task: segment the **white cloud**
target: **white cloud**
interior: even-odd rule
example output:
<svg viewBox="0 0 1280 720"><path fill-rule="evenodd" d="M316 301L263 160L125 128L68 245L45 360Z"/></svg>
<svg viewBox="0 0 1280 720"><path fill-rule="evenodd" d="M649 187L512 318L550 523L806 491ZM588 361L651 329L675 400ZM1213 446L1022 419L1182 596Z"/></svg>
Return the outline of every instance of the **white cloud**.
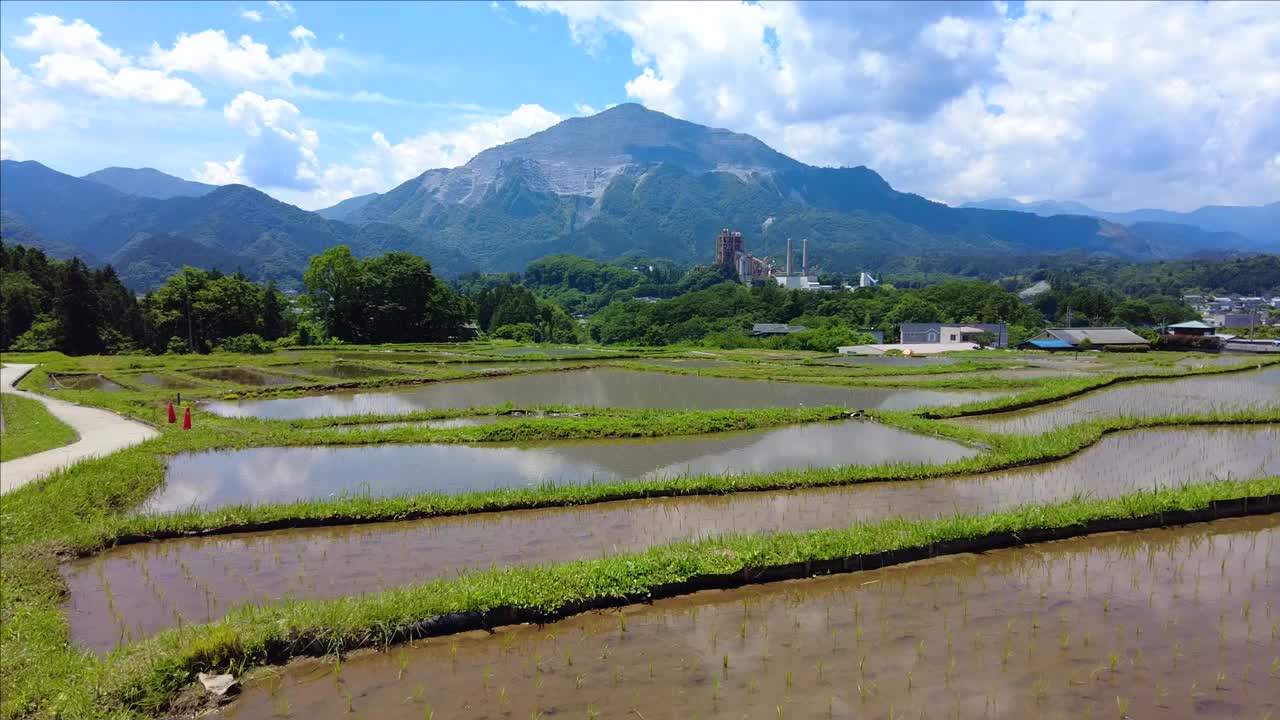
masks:
<svg viewBox="0 0 1280 720"><path fill-rule="evenodd" d="M8 140L0 136L0 159L17 160L21 159L22 155L16 146Z"/></svg>
<svg viewBox="0 0 1280 720"><path fill-rule="evenodd" d="M98 62L107 67L118 67L124 65L126 61L120 50L108 46L100 40L100 31L79 19L67 24L60 17L48 15L34 15L25 21L33 28L29 34L15 38L14 42L17 47L30 51L71 55Z"/></svg>
<svg viewBox="0 0 1280 720"><path fill-rule="evenodd" d="M223 114L230 126L244 132L250 140L245 151L235 159L227 162L207 162L197 174L202 178L220 178L223 182L246 182L256 186L309 190L315 187L318 176L318 162L316 151L319 145L319 136L315 131L303 125L300 110L284 99L268 99L249 90L241 93L225 106Z"/></svg>
<svg viewBox="0 0 1280 720"><path fill-rule="evenodd" d="M193 107L204 106L204 96L192 85L183 79L171 77L160 71L126 66L113 72L95 60L68 54L57 53L42 56L35 65L44 85L54 88L72 89L100 97Z"/></svg>
<svg viewBox="0 0 1280 720"><path fill-rule="evenodd" d="M105 44L96 28L79 19L67 23L57 16L36 15L27 19L31 32L14 40L20 48L43 53L33 65L42 84L49 88L76 91L97 97L190 107L201 107L205 101L203 94L187 81L156 70L139 68L118 49ZM38 101L38 106L24 99L35 95L30 81L5 60L6 83L17 96L17 100L5 102L6 107L13 106L4 115L16 124L34 122L46 127L53 120L33 121L33 117L48 116L55 105L49 100Z"/></svg>
<svg viewBox="0 0 1280 720"><path fill-rule="evenodd" d="M192 169L192 175L196 181L215 185L244 184L248 183L243 171L244 154L242 154L227 162L205 161L201 167Z"/></svg>
<svg viewBox="0 0 1280 720"><path fill-rule="evenodd" d="M264 19L263 15L260 10L252 9L246 9L240 11L240 16L245 19L255 23L261 23Z"/></svg>
<svg viewBox="0 0 1280 720"><path fill-rule="evenodd" d="M242 36L233 44L222 30L207 30L193 34L180 34L172 47L166 51L154 42L146 63L167 72L186 72L205 78L243 86L270 84L287 87L295 75L310 76L323 72L325 68L325 54L308 46L306 36L315 37L300 26L291 33L297 40L300 30L305 33L299 46L295 51L272 56L267 45L255 42L248 34Z"/></svg>
<svg viewBox="0 0 1280 720"><path fill-rule="evenodd" d="M289 2L281 0L267 0L267 4L279 17L292 17L297 14L294 8Z"/></svg>
<svg viewBox="0 0 1280 720"><path fill-rule="evenodd" d="M701 122L751 132L797 158L817 164L869 164L899 187L953 202L999 195L1087 200L1107 209L1154 204L1184 209L1202 204L1273 202L1280 194L1271 166L1280 142L1280 3L1062 3L1030 0L1021 18L1006 18L1004 3L698 3L524 2L527 8L564 15L575 40L592 53L602 47L606 32L628 36L638 74L624 86L628 95L650 107Z"/></svg>
<svg viewBox="0 0 1280 720"><path fill-rule="evenodd" d="M390 172L391 178L396 182L402 182L429 169L454 167L464 164L482 150L535 133L559 122L561 117L537 104L524 104L508 115L476 121L457 131L434 131L407 138L393 145L380 133L374 133L373 140Z"/></svg>
<svg viewBox="0 0 1280 720"><path fill-rule="evenodd" d="M536 132L557 123L562 118L538 105L522 105L508 114L486 117L454 130L433 130L392 143L380 132L372 133L372 145L359 152L350 163L321 167L314 161L320 138L305 128L294 106L282 100L267 100L252 93L242 93L224 112L229 122L247 132L252 142L243 155L227 162L207 162L193 173L199 181L214 183L238 182L256 185L279 199L309 209L325 208L347 198L372 192L382 192L429 169L462 165L483 150ZM274 176L260 167L266 157L277 167L300 168L293 179Z"/></svg>
<svg viewBox="0 0 1280 720"><path fill-rule="evenodd" d="M32 79L12 65L4 55L0 52L0 131L38 130L52 126L65 116L64 108L58 103L43 96ZM10 153L16 152L10 142Z"/></svg>
<svg viewBox="0 0 1280 720"><path fill-rule="evenodd" d="M300 43L304 43L317 37L314 33L302 25L298 25L290 32L290 36L296 41Z"/></svg>
<svg viewBox="0 0 1280 720"><path fill-rule="evenodd" d="M599 111L589 104L581 103L577 103L574 107L576 113L581 116L588 116L597 114Z"/></svg>

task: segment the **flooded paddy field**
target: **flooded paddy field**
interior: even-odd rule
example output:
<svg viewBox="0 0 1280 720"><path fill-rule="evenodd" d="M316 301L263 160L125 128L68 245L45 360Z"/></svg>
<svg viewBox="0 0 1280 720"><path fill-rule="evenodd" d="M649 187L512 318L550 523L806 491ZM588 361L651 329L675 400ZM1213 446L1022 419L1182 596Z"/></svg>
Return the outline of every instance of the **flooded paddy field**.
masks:
<svg viewBox="0 0 1280 720"><path fill-rule="evenodd" d="M607 612L588 613L544 626L516 626L433 639L344 658L339 675L331 659L304 659L260 674L220 716L229 720L254 720L278 717L496 717L783 718L1267 718L1280 711L1275 589L1280 580L1280 514L1165 529L1088 537L972 555L960 555L874 571L695 594Z"/></svg>
<svg viewBox="0 0 1280 720"><path fill-rule="evenodd" d="M141 509L148 512L169 512L178 510L356 495L389 496L435 492L453 493L515 487L534 487L548 483L578 485L631 479L654 480L687 475L763 473L852 464L873 465L894 462L936 464L976 455L979 449L936 437L918 435L868 421L846 421L733 433L653 439L597 440L514 445L477 445L443 444L262 448L204 452L175 456L170 462L164 486Z"/></svg>
<svg viewBox="0 0 1280 720"><path fill-rule="evenodd" d="M505 356L543 355L554 357L569 358L616 354L618 350L599 347L581 347L567 346L565 347L524 347L501 349L493 351L489 354Z"/></svg>
<svg viewBox="0 0 1280 720"><path fill-rule="evenodd" d="M900 517L929 518L964 512L992 512L1031 502L1063 501L1077 494L1104 497L1219 478L1253 478L1280 474L1280 426L1138 430L1108 435L1096 445L1062 462L975 476L782 492L659 498L420 520L190 538L124 546L63 566L69 589L67 611L73 641L101 651L128 637L136 639L166 627L216 619L232 605L245 602L275 602L287 596L329 598L384 589L490 566L534 565L584 559L728 533L797 532Z"/></svg>
<svg viewBox="0 0 1280 720"><path fill-rule="evenodd" d="M962 362L962 359L954 357L932 356L870 356L845 355L836 357L816 358L813 362L823 364L827 363L857 365L897 367L924 367L953 364Z"/></svg>
<svg viewBox="0 0 1280 720"><path fill-rule="evenodd" d="M434 429L447 429L488 425L511 419L521 419L520 417L503 415L490 416L461 417L436 420L376 423L342 425L313 429L317 431L333 431L343 433L371 430L385 430L406 427L416 427Z"/></svg>
<svg viewBox="0 0 1280 720"><path fill-rule="evenodd" d="M993 432L1027 434L1040 434L1060 427L1103 417L1142 417L1172 414L1192 414L1265 408L1280 408L1280 366L1264 370L1157 381L1131 382L1090 392L1079 397L1026 410L956 419L955 422Z"/></svg>
<svg viewBox="0 0 1280 720"><path fill-rule="evenodd" d="M113 392L123 390L122 386L99 374L49 374L46 387L51 390L97 390Z"/></svg>
<svg viewBox="0 0 1280 720"><path fill-rule="evenodd" d="M272 369L286 372L344 380L383 377L400 374L413 374L417 371L408 368L400 369L381 367L345 362L335 362L333 363L307 364L290 366L276 366Z"/></svg>
<svg viewBox="0 0 1280 720"><path fill-rule="evenodd" d="M641 372L610 368L591 369L515 376L473 381L441 382L394 391L357 393L336 393L305 397L208 403L209 410L222 416L285 419L344 416L373 413L395 414L427 409L456 409L470 407L560 405L668 409L729 409L834 405L862 409L910 409L929 406L955 405L1001 397L1007 393L966 391L962 392L832 387L809 383L770 382Z"/></svg>
<svg viewBox="0 0 1280 720"><path fill-rule="evenodd" d="M706 359L696 358L641 358L635 361L646 364L666 367L692 369L730 368L738 368L751 367L751 364L729 360Z"/></svg>
<svg viewBox="0 0 1280 720"><path fill-rule="evenodd" d="M294 377L271 374L255 368L243 367L226 367L220 368L195 369L184 371L188 374L201 379L231 383L241 385L269 387L297 384L301 381Z"/></svg>
<svg viewBox="0 0 1280 720"><path fill-rule="evenodd" d="M200 383L192 379L168 373L146 373L127 378L143 385L163 389L192 389L201 387Z"/></svg>

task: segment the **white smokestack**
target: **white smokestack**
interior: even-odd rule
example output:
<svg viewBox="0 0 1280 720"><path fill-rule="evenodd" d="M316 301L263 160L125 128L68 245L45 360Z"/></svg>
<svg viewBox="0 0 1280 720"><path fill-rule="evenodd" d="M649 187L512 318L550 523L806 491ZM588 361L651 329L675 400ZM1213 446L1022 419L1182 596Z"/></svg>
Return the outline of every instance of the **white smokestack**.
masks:
<svg viewBox="0 0 1280 720"><path fill-rule="evenodd" d="M801 274L807 277L807 238L802 239L802 272Z"/></svg>
<svg viewBox="0 0 1280 720"><path fill-rule="evenodd" d="M785 275L789 278L792 274L792 264L793 252L792 241L789 237L787 240L786 260L785 267Z"/></svg>

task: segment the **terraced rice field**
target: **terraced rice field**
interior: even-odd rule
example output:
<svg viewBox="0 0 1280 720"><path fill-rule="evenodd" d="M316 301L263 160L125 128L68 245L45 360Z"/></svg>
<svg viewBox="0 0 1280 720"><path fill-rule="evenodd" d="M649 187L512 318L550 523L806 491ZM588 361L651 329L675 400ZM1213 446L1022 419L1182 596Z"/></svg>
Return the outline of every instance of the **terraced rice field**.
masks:
<svg viewBox="0 0 1280 720"><path fill-rule="evenodd" d="M1280 715L1280 615L1275 606L1280 544L1280 364L1246 370L1232 357L980 354L941 358L836 358L763 351L704 353L457 342L434 346L308 348L262 356L66 359L35 370L24 386L131 415L161 428L160 438L5 495L5 591L23 610L5 615L6 650L20 650L23 663L6 660L6 690L41 700L45 714L185 718L606 718L1262 718ZM193 411L191 431L166 422L177 389ZM199 675L231 675L243 691L215 697Z"/></svg>

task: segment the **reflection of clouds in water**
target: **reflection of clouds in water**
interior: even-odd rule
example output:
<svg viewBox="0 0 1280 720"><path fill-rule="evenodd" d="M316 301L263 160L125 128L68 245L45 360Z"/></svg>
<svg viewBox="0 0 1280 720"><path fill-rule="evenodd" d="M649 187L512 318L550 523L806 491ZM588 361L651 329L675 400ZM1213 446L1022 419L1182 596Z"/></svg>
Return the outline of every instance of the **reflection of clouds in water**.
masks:
<svg viewBox="0 0 1280 720"><path fill-rule="evenodd" d="M293 419L375 413L400 414L416 410L498 406L509 403L519 406L548 405L643 408L745 408L835 405L854 408L909 409L926 406L954 405L997 397L1008 393L856 388L848 388L806 383L770 382L631 371L618 369L593 369L550 373L528 374L488 379L440 382L387 392L341 393L306 397L208 404L208 408L219 415Z"/></svg>
<svg viewBox="0 0 1280 720"><path fill-rule="evenodd" d="M976 454L977 450L936 438L920 436L869 422L852 421L703 437L659 440L620 440L592 443L567 443L531 447L444 445L395 445L322 448L264 448L200 453L173 458L165 486L147 506L150 511L171 511L195 506L210 507L233 504L294 501L298 499L369 493L379 496L436 491L443 492L534 486L545 483L580 484L630 478L657 478L688 474L733 474L891 461L937 462Z"/></svg>

